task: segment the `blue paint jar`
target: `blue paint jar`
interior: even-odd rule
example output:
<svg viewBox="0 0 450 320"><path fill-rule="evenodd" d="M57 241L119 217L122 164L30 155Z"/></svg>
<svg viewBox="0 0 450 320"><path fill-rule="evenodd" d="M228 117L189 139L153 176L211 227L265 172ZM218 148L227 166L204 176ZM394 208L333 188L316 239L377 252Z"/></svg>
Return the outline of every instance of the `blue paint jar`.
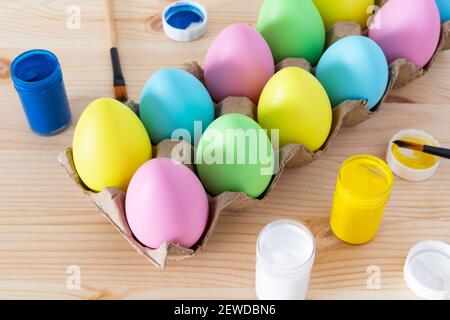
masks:
<svg viewBox="0 0 450 320"><path fill-rule="evenodd" d="M204 15L200 8L188 3L184 3L176 3L176 5L171 7L165 12L165 16L167 20L168 24L175 28L184 30L189 28L194 24L201 24L204 20Z"/></svg>
<svg viewBox="0 0 450 320"><path fill-rule="evenodd" d="M71 114L64 84L61 68L57 58L53 53L45 50L33 50L22 53L15 58L11 66L11 76L20 99L29 124L33 132L39 135L48 136L59 134L69 127L71 122Z"/></svg>
<svg viewBox="0 0 450 320"><path fill-rule="evenodd" d="M162 19L163 29L168 37L176 41L193 41L203 36L207 28L208 18L208 14L204 6L197 2L193 1L180 1L170 4L163 12Z"/></svg>

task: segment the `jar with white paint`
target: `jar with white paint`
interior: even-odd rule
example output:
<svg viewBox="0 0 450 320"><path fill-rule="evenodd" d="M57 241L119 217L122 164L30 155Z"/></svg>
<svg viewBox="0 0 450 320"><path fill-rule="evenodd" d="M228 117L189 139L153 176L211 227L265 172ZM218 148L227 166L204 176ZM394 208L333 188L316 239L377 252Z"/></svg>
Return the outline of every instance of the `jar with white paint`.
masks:
<svg viewBox="0 0 450 320"><path fill-rule="evenodd" d="M256 267L256 279L255 284L257 297L261 300L304 300L307 294L312 267L314 263L315 253L315 242L314 237L308 228L299 222L288 220L280 220L267 225L261 232L257 240Z"/></svg>

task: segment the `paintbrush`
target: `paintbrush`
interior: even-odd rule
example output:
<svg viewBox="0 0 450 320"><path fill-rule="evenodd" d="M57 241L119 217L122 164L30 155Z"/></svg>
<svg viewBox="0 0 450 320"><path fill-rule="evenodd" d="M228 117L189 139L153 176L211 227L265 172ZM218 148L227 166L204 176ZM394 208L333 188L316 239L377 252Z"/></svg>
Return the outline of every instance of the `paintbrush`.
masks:
<svg viewBox="0 0 450 320"><path fill-rule="evenodd" d="M105 6L107 19L107 27L110 46L110 52L112 64L113 72L113 81L115 98L120 101L124 103L128 101L128 96L126 84L122 71L117 46L117 40L114 20L113 9L113 5L112 0L105 0Z"/></svg>
<svg viewBox="0 0 450 320"><path fill-rule="evenodd" d="M392 142L397 145L401 148L405 148L410 149L429 154L443 158L450 159L450 149L448 149L437 147L426 145L424 145L417 143L410 142L399 140Z"/></svg>

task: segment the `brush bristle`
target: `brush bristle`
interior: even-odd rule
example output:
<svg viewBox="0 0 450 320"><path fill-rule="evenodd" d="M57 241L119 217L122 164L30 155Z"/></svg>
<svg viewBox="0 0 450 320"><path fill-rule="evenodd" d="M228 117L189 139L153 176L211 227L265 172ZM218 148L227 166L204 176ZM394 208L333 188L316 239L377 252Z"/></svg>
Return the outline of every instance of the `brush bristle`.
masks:
<svg viewBox="0 0 450 320"><path fill-rule="evenodd" d="M128 101L128 95L126 86L116 86L115 88L114 86L114 91L116 100L117 100L124 103Z"/></svg>
<svg viewBox="0 0 450 320"><path fill-rule="evenodd" d="M398 145L400 148L404 148L411 149L419 151L423 151L424 146L416 143L405 141L400 140L396 140L395 142L394 140L394 144Z"/></svg>

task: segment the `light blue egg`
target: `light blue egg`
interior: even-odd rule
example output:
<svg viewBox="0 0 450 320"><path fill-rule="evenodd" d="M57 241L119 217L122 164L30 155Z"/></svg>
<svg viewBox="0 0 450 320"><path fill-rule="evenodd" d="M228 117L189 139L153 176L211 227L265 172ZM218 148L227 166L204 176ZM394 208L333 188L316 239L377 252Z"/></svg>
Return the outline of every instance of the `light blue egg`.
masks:
<svg viewBox="0 0 450 320"><path fill-rule="evenodd" d="M439 9L441 18L441 22L443 23L450 20L450 0L436 0L437 5Z"/></svg>
<svg viewBox="0 0 450 320"><path fill-rule="evenodd" d="M333 107L346 100L368 100L368 105L369 109L373 109L380 101L384 95L388 84L389 76L389 67L385 56L381 48L372 40L366 37L360 36L349 36L338 41L328 48L321 58L317 66L316 72L316 76L322 84L327 92L332 103Z"/></svg>
<svg viewBox="0 0 450 320"><path fill-rule="evenodd" d="M171 139L175 130L180 129L184 129L190 134L190 143L194 145L200 137L196 137L204 131L211 123L214 119L214 105L212 99L204 85L195 77L184 70L172 68L166 68L158 71L149 78L142 92L139 111L141 119L149 134L153 143L157 144L166 139ZM194 122L201 122L201 131L194 132Z"/></svg>

